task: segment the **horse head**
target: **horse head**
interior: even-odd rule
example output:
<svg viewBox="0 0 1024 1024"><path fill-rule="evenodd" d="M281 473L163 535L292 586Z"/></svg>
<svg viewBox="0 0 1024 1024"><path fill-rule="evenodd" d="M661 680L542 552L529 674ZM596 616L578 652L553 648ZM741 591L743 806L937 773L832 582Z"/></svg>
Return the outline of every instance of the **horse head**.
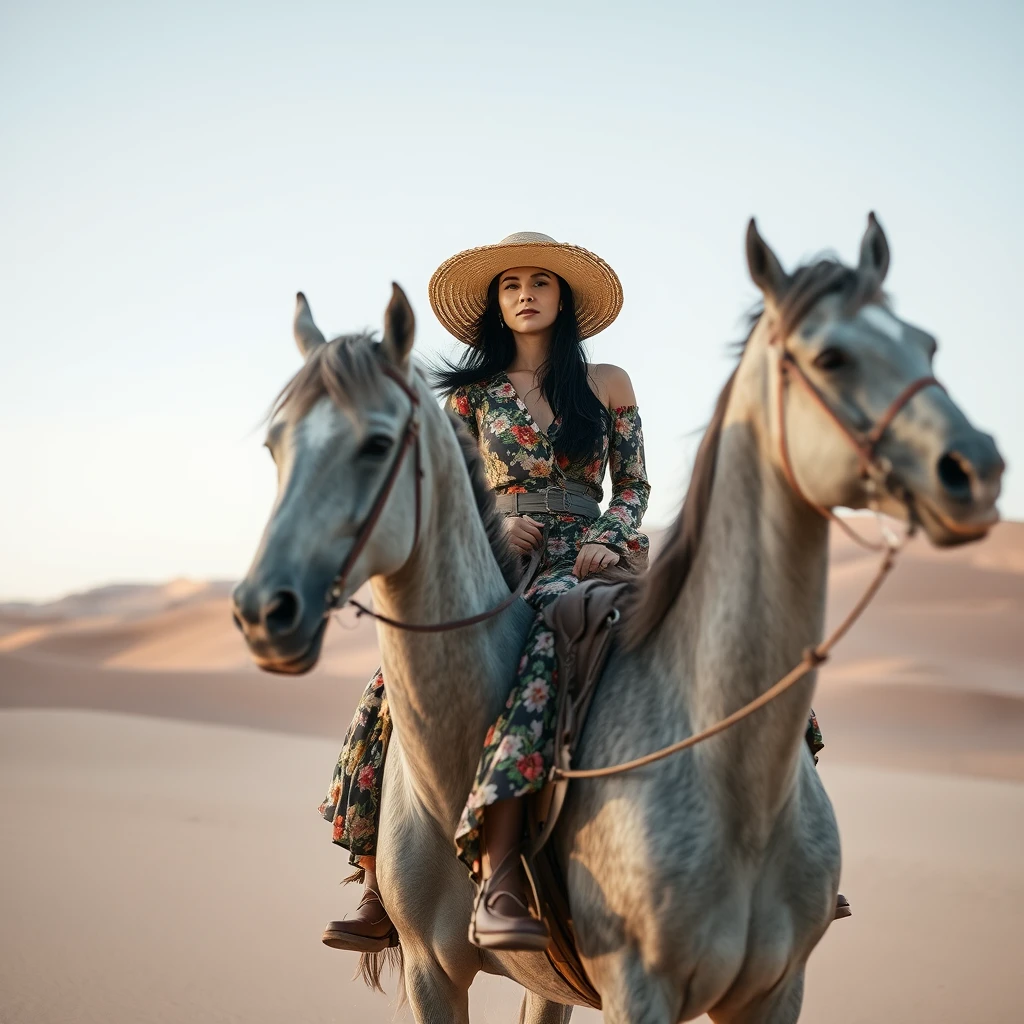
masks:
<svg viewBox="0 0 1024 1024"><path fill-rule="evenodd" d="M858 267L852 268L826 258L787 273L751 220L747 237L747 258L751 277L764 296L764 311L753 330L738 371L737 385L756 388L766 421L760 424L774 463L800 497L821 510L870 508L922 526L935 545L952 545L983 537L997 520L996 503L1005 466L992 437L975 428L933 374L932 365L937 346L933 335L895 316L882 290L891 257L885 234L872 213L862 242Z"/></svg>
<svg viewBox="0 0 1024 1024"><path fill-rule="evenodd" d="M276 401L265 441L277 467L278 493L253 563L233 593L234 619L260 668L291 675L307 671L317 663L330 612L373 575L394 573L407 562L416 544L422 488L430 486L419 474L418 437L421 416L443 416L433 401L420 402L421 382L409 359L414 339L414 316L404 292L396 285L385 315L384 334L379 342L370 334L345 335L328 342L315 324L304 294L298 293L293 333L305 363Z"/></svg>

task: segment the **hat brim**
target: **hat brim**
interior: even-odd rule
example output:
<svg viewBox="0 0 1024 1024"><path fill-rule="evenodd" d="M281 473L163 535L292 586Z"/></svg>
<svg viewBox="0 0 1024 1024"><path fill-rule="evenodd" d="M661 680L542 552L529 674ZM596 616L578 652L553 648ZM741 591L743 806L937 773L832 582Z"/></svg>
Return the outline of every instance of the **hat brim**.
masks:
<svg viewBox="0 0 1024 1024"><path fill-rule="evenodd" d="M515 267L539 267L561 276L572 288L581 338L592 337L610 325L621 310L623 299L622 286L616 273L603 259L581 247L553 242L502 243L474 248L459 253L446 260L434 273L429 284L430 303L437 318L452 335L467 344L476 344L474 328L486 307L487 289L496 275Z"/></svg>

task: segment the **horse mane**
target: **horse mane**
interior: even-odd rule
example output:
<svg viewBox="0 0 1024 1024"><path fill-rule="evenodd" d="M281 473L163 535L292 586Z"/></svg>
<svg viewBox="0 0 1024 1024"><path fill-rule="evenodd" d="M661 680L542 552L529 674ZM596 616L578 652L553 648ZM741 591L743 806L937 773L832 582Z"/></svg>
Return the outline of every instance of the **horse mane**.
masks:
<svg viewBox="0 0 1024 1024"><path fill-rule="evenodd" d="M697 451L690 481L681 511L671 527L662 549L647 573L637 578L627 599L623 638L626 646L634 649L645 641L660 626L682 592L695 563L708 519L719 447L726 413L741 360L753 335L765 314L764 306L759 306L751 315L748 336L738 344L737 363L716 401L714 411ZM790 278L784 293L777 301L775 330L781 338L788 337L824 297L838 294L848 317L869 302L884 301L880 276L876 272L850 268L827 256L799 267Z"/></svg>
<svg viewBox="0 0 1024 1024"><path fill-rule="evenodd" d="M384 393L378 341L374 332L365 332L339 336L326 343L317 346L308 356L302 366L276 397L268 415L270 421L282 414L294 422L303 418L322 397L329 396L334 405L351 418L356 410L354 396L380 398Z"/></svg>
<svg viewBox="0 0 1024 1024"><path fill-rule="evenodd" d="M383 398L385 376L381 370L380 346L373 332L363 332L338 337L317 347L276 398L268 415L269 420L284 415L294 422L304 417L319 400L326 396L352 419L356 408L355 397ZM487 480L478 447L463 423L449 411L447 417L455 434L469 478L476 506L493 554L510 589L515 589L523 572L522 561L508 540L503 525L503 517L497 509L494 493ZM420 380L425 379L418 367L413 371Z"/></svg>
<svg viewBox="0 0 1024 1024"><path fill-rule="evenodd" d="M505 516L498 510L494 491L486 477L483 459L477 443L462 420L450 410L447 415L457 438L469 477L477 509L485 529L492 552L510 589L514 590L518 585L524 570L523 561L508 539L504 524Z"/></svg>

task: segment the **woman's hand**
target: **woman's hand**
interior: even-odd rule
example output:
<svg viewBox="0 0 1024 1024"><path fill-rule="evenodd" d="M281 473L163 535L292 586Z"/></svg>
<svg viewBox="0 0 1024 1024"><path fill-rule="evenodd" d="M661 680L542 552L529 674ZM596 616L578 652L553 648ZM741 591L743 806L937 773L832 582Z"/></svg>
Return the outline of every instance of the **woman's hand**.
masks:
<svg viewBox="0 0 1024 1024"><path fill-rule="evenodd" d="M542 524L526 515L508 517L506 521L506 527L509 538L513 546L521 553L528 554L541 545L543 538L543 528Z"/></svg>
<svg viewBox="0 0 1024 1024"><path fill-rule="evenodd" d="M591 574L599 572L618 563L620 559L619 554L602 544L591 543L582 545L573 568L573 572L581 581Z"/></svg>

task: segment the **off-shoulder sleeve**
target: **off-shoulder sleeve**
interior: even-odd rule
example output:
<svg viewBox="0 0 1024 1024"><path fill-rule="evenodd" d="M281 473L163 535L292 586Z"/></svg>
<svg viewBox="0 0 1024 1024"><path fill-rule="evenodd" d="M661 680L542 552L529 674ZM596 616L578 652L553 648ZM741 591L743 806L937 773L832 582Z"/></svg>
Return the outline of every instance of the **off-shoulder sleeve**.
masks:
<svg viewBox="0 0 1024 1024"><path fill-rule="evenodd" d="M463 387L455 390L449 397L446 404L449 410L455 413L463 422L473 437L479 440L479 428L475 412L470 402L469 395L467 389Z"/></svg>
<svg viewBox="0 0 1024 1024"><path fill-rule="evenodd" d="M607 510L588 528L582 543L597 543L605 545L622 554L638 553L648 547L648 538L639 531L648 502L650 486L647 478L641 422L637 406L632 405L611 409L613 420L610 441L610 463L612 486L612 494Z"/></svg>

